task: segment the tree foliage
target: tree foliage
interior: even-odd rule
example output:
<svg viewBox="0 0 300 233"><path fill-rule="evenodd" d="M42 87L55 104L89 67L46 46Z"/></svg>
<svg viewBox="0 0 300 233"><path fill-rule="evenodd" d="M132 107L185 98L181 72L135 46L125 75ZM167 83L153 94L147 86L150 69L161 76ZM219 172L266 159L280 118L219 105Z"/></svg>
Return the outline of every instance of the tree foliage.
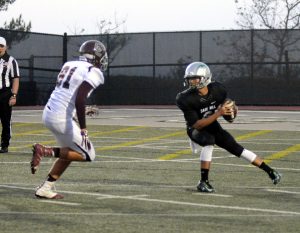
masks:
<svg viewBox="0 0 300 233"><path fill-rule="evenodd" d="M255 59L262 61L287 62L291 53L299 52L300 48L299 44L300 40L300 36L298 32L292 29L300 29L300 0L235 0L237 8L238 19L235 23L243 29L266 29L266 31L255 31L254 36L255 43L260 45L260 49L258 52L257 46L254 52ZM277 65L277 77L284 76L283 73L282 66ZM250 54L249 48L243 48Z"/></svg>
<svg viewBox="0 0 300 233"><path fill-rule="evenodd" d="M109 57L109 64L110 62L111 64L117 55L129 41L130 39L129 35L126 34L125 31L124 27L126 22L126 19L118 19L117 15L115 14L113 20L105 19L100 19L96 21L96 25L95 25L97 33L95 34L99 36L99 40L103 42L103 38L110 38L108 39L110 40L106 42L107 50ZM86 30L83 28L78 28L78 26L76 26L71 29L69 26L69 29L73 35L82 35ZM109 37L105 36L109 34ZM80 47L80 44L76 45Z"/></svg>
<svg viewBox="0 0 300 233"><path fill-rule="evenodd" d="M9 5L10 5L16 1L17 0L0 0L0 11L7 11Z"/></svg>
<svg viewBox="0 0 300 233"><path fill-rule="evenodd" d="M10 22L4 22L4 24L3 28L5 29L12 30L16 30L20 31L29 32L31 29L31 22L29 22L26 26L26 24L22 17L22 14L20 14L19 17L15 18L12 18Z"/></svg>
<svg viewBox="0 0 300 233"><path fill-rule="evenodd" d="M295 29L300 29L300 1L298 0L246 0L235 0L237 7L237 13L239 17L236 22L241 28L246 29Z"/></svg>
<svg viewBox="0 0 300 233"><path fill-rule="evenodd" d="M14 18L12 18L10 22L4 22L4 24L0 29L7 29L2 33L5 38L6 38L8 47L11 47L13 43L18 43L28 37L28 34L25 32L30 32L31 30L31 24L30 20L28 24L25 23L21 13L18 17ZM0 0L0 11L7 11L9 6L9 5L13 4L16 0Z"/></svg>

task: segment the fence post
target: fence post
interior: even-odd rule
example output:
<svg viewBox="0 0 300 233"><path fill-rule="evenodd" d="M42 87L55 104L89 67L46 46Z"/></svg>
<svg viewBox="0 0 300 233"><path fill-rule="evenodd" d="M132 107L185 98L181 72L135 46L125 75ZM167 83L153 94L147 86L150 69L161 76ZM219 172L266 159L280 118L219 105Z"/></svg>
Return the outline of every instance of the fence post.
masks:
<svg viewBox="0 0 300 233"><path fill-rule="evenodd" d="M63 61L61 62L65 63L67 60L67 39L68 41L67 37L67 33L64 33L63 38Z"/></svg>
<svg viewBox="0 0 300 233"><path fill-rule="evenodd" d="M251 83L253 82L254 64L254 31L255 30L251 29L251 59L250 57L251 61L251 66L250 75Z"/></svg>
<svg viewBox="0 0 300 233"><path fill-rule="evenodd" d="M156 34L157 33L153 32L153 80L155 79L156 73L156 67L155 52L155 48L156 38Z"/></svg>
<svg viewBox="0 0 300 233"><path fill-rule="evenodd" d="M202 61L202 31L200 31L199 34L199 61Z"/></svg>
<svg viewBox="0 0 300 233"><path fill-rule="evenodd" d="M32 82L33 82L34 78L34 57L32 54L29 58L29 81Z"/></svg>
<svg viewBox="0 0 300 233"><path fill-rule="evenodd" d="M108 32L106 35L106 42L107 46L106 46L108 58L110 58L110 37ZM106 72L107 78L111 77L110 76L110 63L108 59L108 66Z"/></svg>
<svg viewBox="0 0 300 233"><path fill-rule="evenodd" d="M286 73L286 80L288 84L290 80L289 63L289 59L288 52L289 51L285 50L285 65L286 71L285 69Z"/></svg>
<svg viewBox="0 0 300 233"><path fill-rule="evenodd" d="M253 85L254 79L253 81L254 77L254 29L251 29L250 33L251 37L250 39L251 43L250 48L251 49L250 54L251 57L250 58L251 62L250 67L250 84L251 92L250 90L251 96L251 102L253 106L254 102L254 96L255 94L253 88L254 86Z"/></svg>

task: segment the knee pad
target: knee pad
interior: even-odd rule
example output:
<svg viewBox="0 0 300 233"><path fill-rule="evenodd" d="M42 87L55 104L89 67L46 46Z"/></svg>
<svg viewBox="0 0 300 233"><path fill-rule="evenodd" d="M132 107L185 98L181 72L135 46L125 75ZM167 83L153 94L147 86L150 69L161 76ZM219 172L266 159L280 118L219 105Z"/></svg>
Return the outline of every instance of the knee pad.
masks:
<svg viewBox="0 0 300 233"><path fill-rule="evenodd" d="M244 149L240 156L241 157L250 162L251 163L256 159L257 155L251 151L247 150L248 149Z"/></svg>
<svg viewBox="0 0 300 233"><path fill-rule="evenodd" d="M201 151L200 154L200 161L206 161L210 162L212 159L213 148L215 148L211 145L207 146L204 146Z"/></svg>
<svg viewBox="0 0 300 233"><path fill-rule="evenodd" d="M190 139L189 138L190 147L192 151L192 153L196 154L200 152L202 147L198 144Z"/></svg>

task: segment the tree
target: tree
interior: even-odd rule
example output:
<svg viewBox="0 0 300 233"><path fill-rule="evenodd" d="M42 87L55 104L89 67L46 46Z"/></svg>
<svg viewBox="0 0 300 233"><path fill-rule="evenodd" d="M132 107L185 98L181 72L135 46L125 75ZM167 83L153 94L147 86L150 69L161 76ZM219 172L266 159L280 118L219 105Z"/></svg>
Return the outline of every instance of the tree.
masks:
<svg viewBox="0 0 300 233"><path fill-rule="evenodd" d="M31 28L31 23L30 21L27 25L25 22L22 17L21 13L16 19L12 18L10 22L4 22L4 26L0 28L1 29L5 29L7 30L3 32L3 34L7 41L7 47L11 47L13 43L18 43L28 37L28 34L25 32L30 32ZM9 6L9 5L13 4L16 0L0 0L0 11L7 11Z"/></svg>
<svg viewBox="0 0 300 233"><path fill-rule="evenodd" d="M255 0L247 1L248 3L251 2L250 5L247 5L245 0L243 1L239 0L235 0L237 7L239 19L236 23L243 29L259 29L257 28L266 29L300 29L300 0Z"/></svg>
<svg viewBox="0 0 300 233"><path fill-rule="evenodd" d="M263 61L269 60L270 61L280 63L288 59L287 55L289 50L295 52L299 52L300 48L299 44L300 38L299 32L292 30L295 29L300 29L300 0L253 0L249 1L235 0L237 8L238 19L235 23L243 29L267 29L267 31L255 31L254 36L256 44L261 44L260 51L256 50L254 55L256 59ZM282 76L282 66L277 65L277 75L278 77Z"/></svg>
<svg viewBox="0 0 300 233"><path fill-rule="evenodd" d="M15 2L17 0L0 0L0 11L6 11L7 10L9 5Z"/></svg>
<svg viewBox="0 0 300 233"><path fill-rule="evenodd" d="M3 29L14 30L22 31L27 32L29 32L31 29L31 22L29 22L26 26L26 24L22 17L22 14L20 14L19 17L18 17L14 19L13 17L9 23L8 22L4 22L4 26Z"/></svg>
<svg viewBox="0 0 300 233"><path fill-rule="evenodd" d="M109 55L109 63L112 63L115 58L117 55L122 49L130 39L130 37L129 36L125 34L125 31L124 26L126 22L126 19L122 19L120 20L118 19L116 13L114 16L114 20L101 19L96 22L96 28L98 37L99 35L99 40L102 41L104 36L106 41L107 39L107 51ZM86 30L83 28L78 28L78 26L74 26L73 29L69 29L73 35L82 35ZM76 44L77 48L81 44Z"/></svg>
<svg viewBox="0 0 300 233"><path fill-rule="evenodd" d="M294 49L300 51L300 47L296 45L300 40L300 35L295 34L291 29L300 29L300 0L251 0L251 4L247 6L243 0L243 6L240 5L240 1L236 0L237 7L239 19L236 23L243 29L269 29L269 34L267 37L263 35L265 34L256 33L255 36L266 44L272 45L277 51L277 57L269 56L268 58L274 61L278 62L282 62L285 54L289 47L290 46L294 45Z"/></svg>

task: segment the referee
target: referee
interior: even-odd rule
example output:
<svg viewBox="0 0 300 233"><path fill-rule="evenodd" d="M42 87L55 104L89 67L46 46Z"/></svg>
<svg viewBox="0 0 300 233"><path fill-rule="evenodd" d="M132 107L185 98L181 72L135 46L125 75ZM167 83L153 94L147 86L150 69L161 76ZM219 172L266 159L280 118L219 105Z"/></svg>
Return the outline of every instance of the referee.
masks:
<svg viewBox="0 0 300 233"><path fill-rule="evenodd" d="M2 127L1 142L1 146L0 153L8 153L9 142L11 138L11 125L12 107L16 104L18 89L19 91L19 79L20 77L18 64L16 60L11 56L7 52L7 46L5 38L0 37L0 72L1 76L0 83L0 116Z"/></svg>

